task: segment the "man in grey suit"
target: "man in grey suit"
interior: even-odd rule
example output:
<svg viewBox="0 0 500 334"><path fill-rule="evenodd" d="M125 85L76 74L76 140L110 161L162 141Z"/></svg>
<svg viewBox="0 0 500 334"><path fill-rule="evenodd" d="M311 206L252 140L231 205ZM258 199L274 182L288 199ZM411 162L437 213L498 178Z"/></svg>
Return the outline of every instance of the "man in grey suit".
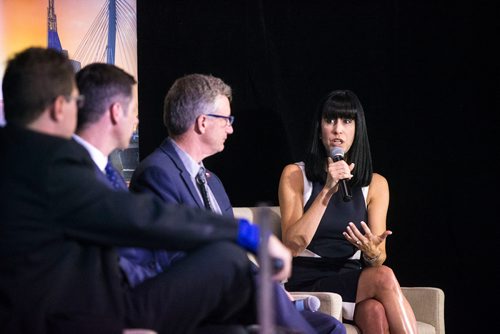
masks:
<svg viewBox="0 0 500 334"><path fill-rule="evenodd" d="M202 333L213 324L243 324L256 322L250 311L254 308L255 289L252 271L246 255L247 250L256 250L259 240L254 237L258 232L250 224L192 208L166 205L154 196L113 190L97 178L95 165L87 152L71 138L75 129L77 117L77 103L84 102L76 86L72 67L66 56L52 49L30 48L19 53L8 62L3 81L4 108L7 125L0 130L0 245L0 332L21 333L121 333L124 327L147 327L162 333ZM182 262L176 263L169 270L134 287L128 286L118 264L116 246L182 250L186 254ZM270 240L269 246L274 256L283 259L285 266L279 274L285 279L290 273L290 253L278 240ZM211 289L206 289L207 280L211 282Z"/></svg>
<svg viewBox="0 0 500 334"><path fill-rule="evenodd" d="M220 179L212 172L204 168L203 159L223 151L227 137L233 133L233 124L234 118L231 114L230 102L232 98L231 88L219 78L210 75L190 74L177 79L169 90L165 98L163 120L169 135L158 148L141 162L133 174L130 187L132 191L151 193L157 196L167 203L181 204L186 206L206 209L228 217L233 217L233 210L228 196ZM342 333L344 329L343 325L335 319L325 314L306 311L300 312L296 310L283 289L277 283L275 287L276 311L276 323L280 326L299 329L304 333ZM141 251L128 250L134 255L133 260L139 259L135 270L141 270L144 266L158 268L158 273L166 269L173 263L184 256L184 252L155 251L153 257L149 252L139 256Z"/></svg>

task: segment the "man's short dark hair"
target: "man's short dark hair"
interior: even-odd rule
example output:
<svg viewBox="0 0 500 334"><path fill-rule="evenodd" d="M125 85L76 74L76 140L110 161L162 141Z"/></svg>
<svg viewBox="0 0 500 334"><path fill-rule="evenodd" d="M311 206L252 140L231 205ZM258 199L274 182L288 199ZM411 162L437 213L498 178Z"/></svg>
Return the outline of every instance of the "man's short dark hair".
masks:
<svg viewBox="0 0 500 334"><path fill-rule="evenodd" d="M4 111L6 122L24 126L34 121L42 114L45 109L53 103L58 96L70 96L74 86L74 70L69 60L66 55L53 49L33 47L31 47L16 54L13 58L8 61L2 84L4 103Z"/></svg>
<svg viewBox="0 0 500 334"><path fill-rule="evenodd" d="M78 114L77 131L82 129L98 121L112 103L116 102L117 99L128 100L133 96L132 88L136 81L132 76L115 65L103 63L94 63L86 66L76 73L76 81L80 94L85 95L85 101L82 107L79 108Z"/></svg>

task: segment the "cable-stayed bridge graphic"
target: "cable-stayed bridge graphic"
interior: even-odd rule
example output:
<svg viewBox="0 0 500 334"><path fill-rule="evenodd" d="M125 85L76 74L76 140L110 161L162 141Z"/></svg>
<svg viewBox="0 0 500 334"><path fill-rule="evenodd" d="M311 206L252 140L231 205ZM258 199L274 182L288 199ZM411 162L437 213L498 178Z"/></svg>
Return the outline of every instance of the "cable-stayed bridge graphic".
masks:
<svg viewBox="0 0 500 334"><path fill-rule="evenodd" d="M77 48L73 54L69 55L76 70L90 63L97 62L103 62L116 65L124 69L135 77L137 77L137 46L136 23L136 11L127 0L103 0L103 4L90 26L85 35L79 43ZM64 49L58 34L57 19L55 7L55 0L48 0L47 17L48 30L47 40L49 48L56 49L67 54L69 52Z"/></svg>
<svg viewBox="0 0 500 334"><path fill-rule="evenodd" d="M68 51L64 49L58 34L57 19L55 7L55 0L48 0L47 16L48 32L47 39L48 47L64 53L70 57L75 72L88 64L96 62L102 62L118 66L137 78L137 55L136 12L127 0L102 0L103 4L73 55L69 55ZM124 177L128 181L139 161L138 146L138 132L136 128L133 135L128 149L121 151L116 150L109 156L114 165L123 172Z"/></svg>

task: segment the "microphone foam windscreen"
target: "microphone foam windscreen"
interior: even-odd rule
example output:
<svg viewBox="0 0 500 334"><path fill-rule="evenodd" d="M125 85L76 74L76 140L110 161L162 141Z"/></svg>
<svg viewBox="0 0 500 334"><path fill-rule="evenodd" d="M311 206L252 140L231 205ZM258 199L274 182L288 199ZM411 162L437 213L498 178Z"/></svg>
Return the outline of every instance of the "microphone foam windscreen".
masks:
<svg viewBox="0 0 500 334"><path fill-rule="evenodd" d="M331 150L331 155L332 157L337 156L342 156L342 157L344 156L344 152L342 148L340 147L333 147Z"/></svg>
<svg viewBox="0 0 500 334"><path fill-rule="evenodd" d="M318 298L315 296L309 296L306 298L307 308L308 309L312 311L315 312L319 309L321 303L320 302L319 298Z"/></svg>

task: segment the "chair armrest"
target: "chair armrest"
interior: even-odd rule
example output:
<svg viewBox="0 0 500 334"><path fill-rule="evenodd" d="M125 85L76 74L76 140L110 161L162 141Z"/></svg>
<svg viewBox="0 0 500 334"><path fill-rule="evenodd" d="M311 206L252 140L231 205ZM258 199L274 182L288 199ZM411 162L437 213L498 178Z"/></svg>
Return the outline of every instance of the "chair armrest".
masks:
<svg viewBox="0 0 500 334"><path fill-rule="evenodd" d="M433 287L401 287L402 291L410 304L417 320L421 322L427 323L435 327L436 331L436 334L445 334L444 311L444 293L441 289Z"/></svg>
<svg viewBox="0 0 500 334"><path fill-rule="evenodd" d="M270 222L269 222L271 231L272 230L273 234L277 236L281 241L281 215L279 206L263 206L261 207L233 207L233 211L234 217L239 218L243 218L248 220L253 223L259 223L256 220L258 216L258 212L263 209L270 210L268 211Z"/></svg>
<svg viewBox="0 0 500 334"><path fill-rule="evenodd" d="M305 298L310 295L317 297L321 302L320 306L319 311L330 315L334 317L340 321L342 321L342 299L340 295L335 293L329 292L304 292L289 292L294 299L298 299Z"/></svg>

